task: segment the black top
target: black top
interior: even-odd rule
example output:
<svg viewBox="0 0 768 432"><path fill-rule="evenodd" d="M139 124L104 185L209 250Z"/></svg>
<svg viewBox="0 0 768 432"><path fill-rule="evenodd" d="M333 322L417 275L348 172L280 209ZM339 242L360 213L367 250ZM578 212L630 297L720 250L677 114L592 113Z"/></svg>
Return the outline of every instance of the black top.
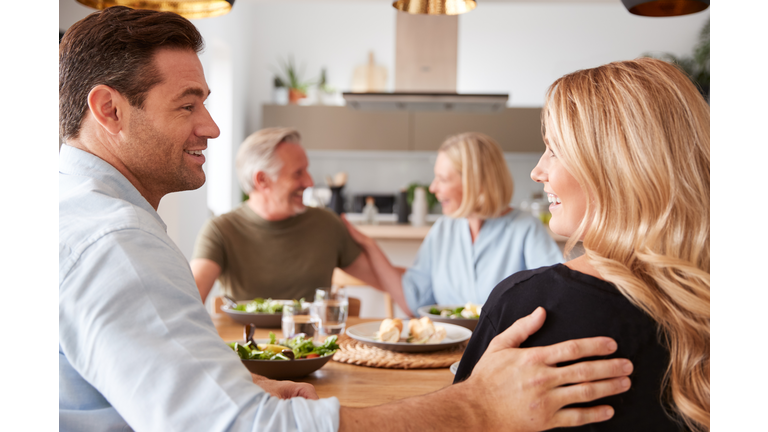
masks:
<svg viewBox="0 0 768 432"><path fill-rule="evenodd" d="M662 404L662 378L669 361L669 352L659 341L656 324L650 317L630 303L613 284L558 264L553 266L519 272L505 279L495 287L482 309L481 316L458 367L454 384L467 378L493 338L509 327L518 319L530 314L540 305L548 313L543 327L524 342L521 347L545 346L573 339L600 336L612 337L618 344L617 352L605 358L626 358L632 361L634 366L631 389L624 393L577 406L611 405L615 411L614 417L608 421L567 429L577 431L674 431L687 430L667 415Z"/></svg>

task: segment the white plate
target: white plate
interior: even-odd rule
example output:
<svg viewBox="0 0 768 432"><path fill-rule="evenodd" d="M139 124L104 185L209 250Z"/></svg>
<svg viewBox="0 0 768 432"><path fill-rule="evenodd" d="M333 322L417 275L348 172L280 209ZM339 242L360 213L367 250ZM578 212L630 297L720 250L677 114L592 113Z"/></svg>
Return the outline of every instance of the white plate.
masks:
<svg viewBox="0 0 768 432"><path fill-rule="evenodd" d="M268 313L255 313L236 310L232 309L226 304L224 304L221 309L224 312L237 323L245 325L249 324L253 324L258 328L281 328L282 312L272 314ZM252 300L245 300L241 301L237 301L238 305L247 304L252 302ZM292 303L294 300L275 300L283 303L283 305Z"/></svg>
<svg viewBox="0 0 768 432"><path fill-rule="evenodd" d="M415 344L404 342L393 343L380 341L376 339L376 335L381 325L381 321L364 323L355 325L346 329L346 334L353 339L372 346L393 351L406 352L428 352L442 350L458 345L471 337L472 332L464 327L452 324L442 323L437 325L444 327L446 331L446 336L441 343L435 344ZM404 328L401 334L401 341L404 341L408 336L407 322L404 322Z"/></svg>
<svg viewBox="0 0 768 432"><path fill-rule="evenodd" d="M451 365L449 369L451 373L455 375L456 373L460 362L458 361L452 364Z"/></svg>

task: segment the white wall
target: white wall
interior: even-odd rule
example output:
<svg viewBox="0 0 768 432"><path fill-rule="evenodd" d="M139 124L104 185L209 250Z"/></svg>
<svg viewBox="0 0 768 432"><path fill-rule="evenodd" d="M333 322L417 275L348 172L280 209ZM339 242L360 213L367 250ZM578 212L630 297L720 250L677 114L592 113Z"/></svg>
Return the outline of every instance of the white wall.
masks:
<svg viewBox="0 0 768 432"><path fill-rule="evenodd" d="M480 3L475 10L460 17L459 24L458 69L457 89L458 93L506 92L510 94L509 106L524 107L541 107L547 87L558 77L576 70L593 67L613 61L633 59L641 56L646 52L668 52L678 55L690 55L698 39L699 31L709 17L709 9L701 13L679 17L663 18L651 18L632 15L617 1L610 3L586 3L582 4L546 2L538 3Z"/></svg>
<svg viewBox="0 0 768 432"><path fill-rule="evenodd" d="M395 10L388 1L299 1L256 1L244 2L244 10L251 16L250 38L254 41L253 49L249 54L249 77L251 81L247 109L247 131L252 132L261 128L261 105L271 99L272 83L280 62L292 56L301 72L303 66L305 79L318 79L322 68L326 66L329 85L340 91L350 90L354 68L368 62L368 51L373 51L376 63L385 66L388 71L388 90L393 88L395 24Z"/></svg>

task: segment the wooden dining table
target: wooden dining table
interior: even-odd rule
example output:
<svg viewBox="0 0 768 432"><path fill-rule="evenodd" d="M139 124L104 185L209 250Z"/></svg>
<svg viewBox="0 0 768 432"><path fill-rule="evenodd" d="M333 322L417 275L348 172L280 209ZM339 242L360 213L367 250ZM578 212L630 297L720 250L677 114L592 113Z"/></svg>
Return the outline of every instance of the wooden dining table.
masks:
<svg viewBox="0 0 768 432"><path fill-rule="evenodd" d="M453 375L448 368L428 369L390 369L353 365L331 360L320 369L305 377L291 380L313 384L319 398L336 397L342 406L363 407L381 404L432 392L450 385L453 380ZM243 340L243 325L235 322L225 314L213 314L212 319L223 341ZM259 329L254 332L254 339L268 338L271 330L280 339L283 332L279 329ZM347 327L361 323L382 320L380 319L350 317L347 321Z"/></svg>

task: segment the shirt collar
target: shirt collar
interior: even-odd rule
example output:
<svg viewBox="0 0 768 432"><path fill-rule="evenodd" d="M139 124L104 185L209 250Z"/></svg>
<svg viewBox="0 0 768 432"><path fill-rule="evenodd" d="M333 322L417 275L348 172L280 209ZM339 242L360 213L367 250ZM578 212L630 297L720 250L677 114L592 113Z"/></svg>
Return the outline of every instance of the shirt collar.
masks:
<svg viewBox="0 0 768 432"><path fill-rule="evenodd" d="M74 147L62 143L59 156L59 172L62 174L89 177L107 185L115 191L118 197L134 205L143 209L153 216L161 225L164 231L167 231L167 227L158 213L140 193L131 182L112 165L95 155Z"/></svg>

